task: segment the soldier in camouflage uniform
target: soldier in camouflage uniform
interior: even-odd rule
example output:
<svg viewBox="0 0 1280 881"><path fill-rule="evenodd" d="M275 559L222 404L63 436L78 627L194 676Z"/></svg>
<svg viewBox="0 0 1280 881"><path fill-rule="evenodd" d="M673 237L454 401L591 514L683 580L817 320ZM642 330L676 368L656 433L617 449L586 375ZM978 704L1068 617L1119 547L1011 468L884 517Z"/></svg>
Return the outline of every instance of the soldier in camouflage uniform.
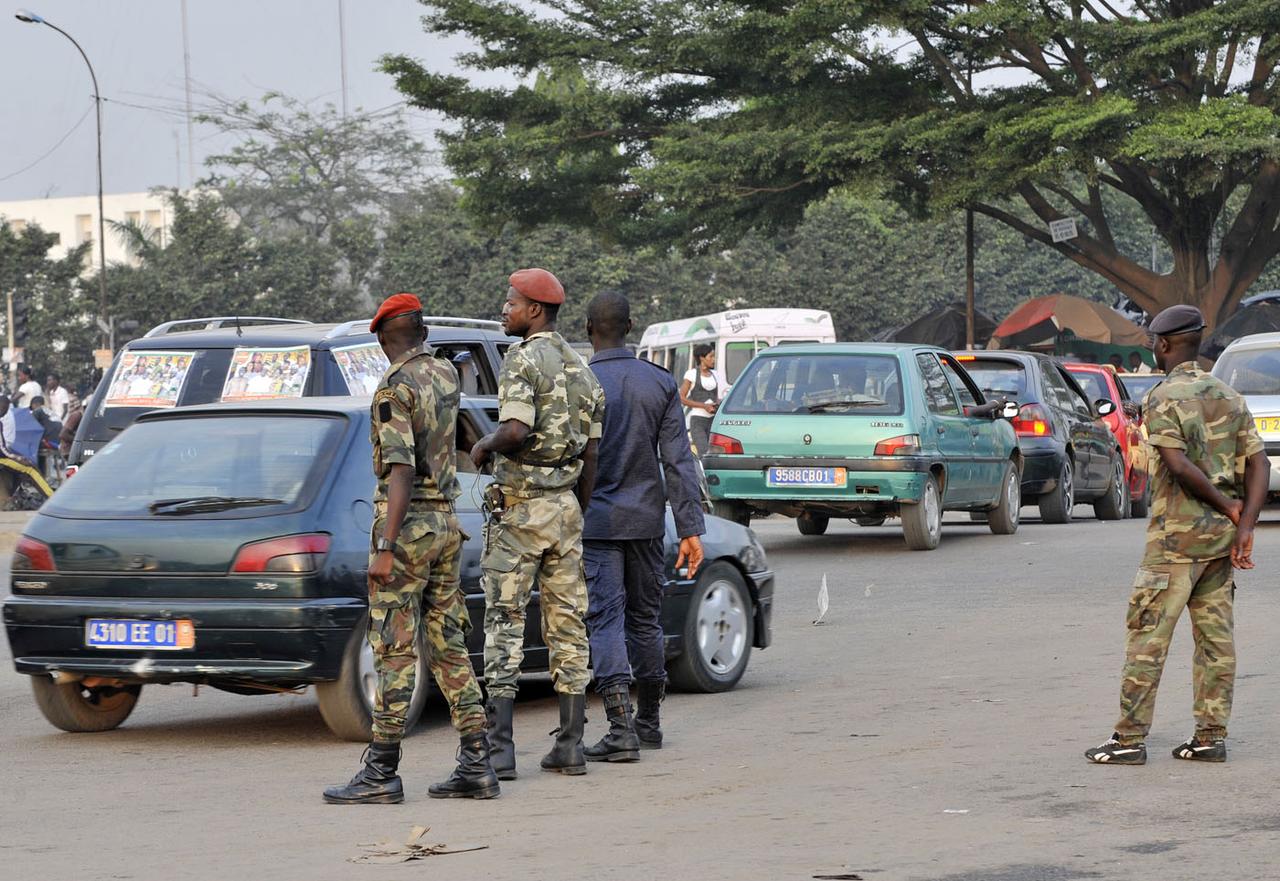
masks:
<svg viewBox="0 0 1280 881"><path fill-rule="evenodd" d="M370 744L364 766L348 785L326 789L324 798L334 804L403 802L403 786L397 772L407 713L414 690L419 632L424 629L430 669L450 707L453 723L461 738L458 767L447 781L428 787L431 798L491 798L499 795L499 783L490 763L482 696L464 641L470 626L460 582L459 562L462 534L452 506L457 495L455 433L460 394L459 380L453 365L424 344L426 334L418 298L407 293L388 298L370 324L391 363L373 397L370 430L377 483L370 555L368 640L373 650L377 682Z"/></svg>
<svg viewBox="0 0 1280 881"><path fill-rule="evenodd" d="M493 460L494 483L487 496L489 513L482 566L485 594L485 668L493 765L500 779L516 778L512 715L523 651L526 608L536 584L540 597L543 637L549 651L551 673L560 701L560 729L553 749L540 763L544 770L578 775L587 771L581 743L589 668L585 618L588 602L582 564L583 515L595 481L596 449L602 428L604 399L599 383L578 354L555 332L555 320L565 292L555 276L543 269L528 269L512 274L502 321L507 332L524 338L506 354L499 381L500 428L477 443L471 455L478 468Z"/></svg>
<svg viewBox="0 0 1280 881"><path fill-rule="evenodd" d="M1268 489L1269 464L1248 407L1235 391L1200 368L1196 362L1205 321L1197 308L1177 305L1160 313L1151 323L1156 360L1169 376L1148 394L1144 421L1157 455L1152 456L1152 497L1146 551L1134 585L1127 616L1128 635L1121 693L1121 715L1112 738L1084 754L1091 761L1104 764L1143 764L1146 760L1145 738L1152 724L1156 694L1175 625L1185 607L1189 612L1196 648L1193 660L1195 734L1172 751L1175 758L1219 762L1226 760L1225 742L1232 701L1236 659L1232 632L1234 587L1232 568L1252 568L1253 530Z"/></svg>

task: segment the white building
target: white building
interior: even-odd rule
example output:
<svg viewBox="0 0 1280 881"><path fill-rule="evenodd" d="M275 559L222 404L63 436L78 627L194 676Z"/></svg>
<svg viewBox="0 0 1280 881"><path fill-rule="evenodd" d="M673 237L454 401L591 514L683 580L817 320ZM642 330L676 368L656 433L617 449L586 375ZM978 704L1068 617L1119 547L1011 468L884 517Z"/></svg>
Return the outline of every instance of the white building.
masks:
<svg viewBox="0 0 1280 881"><path fill-rule="evenodd" d="M98 204L96 195L0 202L0 222L5 222L14 232L20 232L29 225L37 225L58 237L48 256L55 259L65 256L68 249L86 242L94 243L85 257L86 271L94 271L98 264L97 236L98 232ZM148 192L104 194L106 258L108 264L134 262L133 256L127 251L121 235L113 230L112 222L123 223L132 222L142 226L163 246L168 244L171 211L164 195Z"/></svg>

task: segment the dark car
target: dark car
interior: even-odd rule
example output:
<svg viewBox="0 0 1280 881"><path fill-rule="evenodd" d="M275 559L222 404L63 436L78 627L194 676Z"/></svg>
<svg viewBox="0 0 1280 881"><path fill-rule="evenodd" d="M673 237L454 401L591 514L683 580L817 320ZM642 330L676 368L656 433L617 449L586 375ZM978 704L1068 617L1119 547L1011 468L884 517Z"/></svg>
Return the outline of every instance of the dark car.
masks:
<svg viewBox="0 0 1280 881"><path fill-rule="evenodd" d="M316 684L321 713L334 733L356 741L370 736L373 660L365 637L367 553L373 511L367 400L349 396L186 408L148 413L90 460L34 517L14 551L11 595L2 611L17 672L31 675L35 699L49 722L68 731L114 729L128 716L144 683L195 682L250 695ZM728 690L742 677L752 649L770 644L773 582L762 547L748 528L708 516L705 565L692 580L674 570L677 539L668 513L663 617L672 684L705 692ZM484 602L480 586L483 475L460 473L463 493L456 505L468 538L461 562L462 582L473 623L469 646L477 671L482 668ZM459 417L459 448L488 428L490 401L467 399ZM525 671L548 669L535 593L526 636ZM423 661L411 712L416 719L430 687Z"/></svg>
<svg viewBox="0 0 1280 881"><path fill-rule="evenodd" d="M278 318L206 318L163 323L122 348L89 400L66 463L73 470L146 411L171 407L277 398L371 394L387 363L365 319L338 324L321 324ZM515 339L504 334L498 322L428 316L429 343L454 361L465 394L496 395L501 360Z"/></svg>
<svg viewBox="0 0 1280 881"><path fill-rule="evenodd" d="M1037 499L1042 519L1048 523L1069 523L1075 503L1092 502L1097 518L1111 521L1125 517L1129 492L1125 480L1124 459L1116 439L1101 418L1116 408L1110 400L1091 402L1083 388L1065 368L1050 357L1036 353L1006 351L956 353L958 358L989 399L1004 398L1020 405L1013 424L1024 459L1022 494L1025 504Z"/></svg>

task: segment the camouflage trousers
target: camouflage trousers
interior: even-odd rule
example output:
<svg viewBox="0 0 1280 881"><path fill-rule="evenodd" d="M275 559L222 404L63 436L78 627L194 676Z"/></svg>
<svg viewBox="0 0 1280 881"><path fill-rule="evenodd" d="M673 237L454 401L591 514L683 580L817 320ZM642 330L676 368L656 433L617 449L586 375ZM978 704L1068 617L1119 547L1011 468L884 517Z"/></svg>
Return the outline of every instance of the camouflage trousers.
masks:
<svg viewBox="0 0 1280 881"><path fill-rule="evenodd" d="M479 732L487 727L483 699L467 650L466 637L471 629L460 581L459 560L462 538L457 518L447 511L411 511L404 520L394 551L392 581L385 585L369 585L369 617L368 640L373 651L377 685L373 715L373 740L396 741L403 737L408 709L414 692L420 632L432 675L449 704L453 724L460 734ZM371 545L383 534L386 506L380 503L376 510ZM370 561L377 553L371 549Z"/></svg>
<svg viewBox="0 0 1280 881"><path fill-rule="evenodd" d="M1121 692L1121 717L1115 728L1122 743L1143 741L1152 724L1157 691L1174 630L1184 607L1189 611L1195 647L1193 659L1194 713L1197 735L1203 738L1225 737L1232 704L1236 661L1233 637L1233 611L1234 583L1230 558L1189 563L1169 563L1139 568L1127 615L1127 645Z"/></svg>
<svg viewBox="0 0 1280 881"><path fill-rule="evenodd" d="M576 497L570 491L561 491L511 503L499 521L487 524L482 567L486 605L485 622L485 680L490 697L515 697L523 652L526 610L536 584L539 591L543 638L547 647L555 690L564 694L584 694L589 680L589 653L585 619L588 603L582 564L582 513Z"/></svg>

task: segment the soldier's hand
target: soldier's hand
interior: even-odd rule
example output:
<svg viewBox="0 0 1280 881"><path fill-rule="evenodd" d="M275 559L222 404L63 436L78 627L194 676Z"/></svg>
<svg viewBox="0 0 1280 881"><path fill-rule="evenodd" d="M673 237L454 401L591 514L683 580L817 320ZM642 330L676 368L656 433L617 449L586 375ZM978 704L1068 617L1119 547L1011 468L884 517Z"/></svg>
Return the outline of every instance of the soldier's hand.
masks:
<svg viewBox="0 0 1280 881"><path fill-rule="evenodd" d="M368 578L371 584L379 586L388 584L392 581L393 553L389 551L382 551L377 554L368 571Z"/></svg>
<svg viewBox="0 0 1280 881"><path fill-rule="evenodd" d="M677 571L687 564L688 570L687 577L694 578L703 561L704 555L702 544L698 535L681 539L676 564Z"/></svg>
<svg viewBox="0 0 1280 881"><path fill-rule="evenodd" d="M477 469L483 468L490 458L491 454L489 450L483 447L481 442L477 442L473 447L470 454L471 459Z"/></svg>
<svg viewBox="0 0 1280 881"><path fill-rule="evenodd" d="M1224 512L1234 525L1238 526L1243 509L1243 502L1240 500L1228 500L1227 512Z"/></svg>
<svg viewBox="0 0 1280 881"><path fill-rule="evenodd" d="M1231 550L1231 561L1234 568L1241 569L1251 569L1255 567L1251 558L1254 536L1254 529L1238 529Z"/></svg>

